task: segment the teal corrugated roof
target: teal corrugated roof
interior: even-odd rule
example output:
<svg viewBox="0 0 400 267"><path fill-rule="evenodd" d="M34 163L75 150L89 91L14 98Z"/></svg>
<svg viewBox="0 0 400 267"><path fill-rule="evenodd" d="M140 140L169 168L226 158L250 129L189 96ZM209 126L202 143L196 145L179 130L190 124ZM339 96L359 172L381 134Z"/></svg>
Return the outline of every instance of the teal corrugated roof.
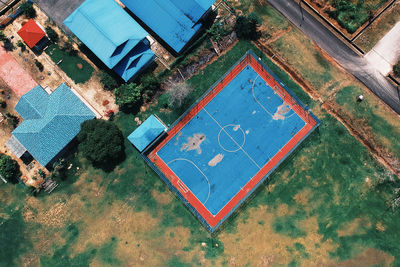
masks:
<svg viewBox="0 0 400 267"><path fill-rule="evenodd" d="M166 130L166 127L153 115L152 115L147 119L132 133L128 136L128 140L141 152L157 138L160 134Z"/></svg>
<svg viewBox="0 0 400 267"><path fill-rule="evenodd" d="M134 50L133 50L122 60L115 66L113 70L123 78L126 82L129 80L134 78L140 73L141 69L148 65L155 57L155 55L149 47L146 39L145 42L142 42L136 46Z"/></svg>
<svg viewBox="0 0 400 267"><path fill-rule="evenodd" d="M114 67L140 42L149 34L133 19L113 0L86 0L63 22L86 46L110 68Z"/></svg>
<svg viewBox="0 0 400 267"><path fill-rule="evenodd" d="M192 38L201 27L201 23L198 23L198 19L206 12L207 1L203 0L148 0L144 1L140 0L121 0L121 2L141 20L145 24L174 50L179 53Z"/></svg>
<svg viewBox="0 0 400 267"><path fill-rule="evenodd" d="M27 93L30 99L41 99L42 101L37 101L33 104L24 100L20 101L16 106L20 105L20 109L27 113L23 121L12 133L18 140L41 165L45 166L79 133L81 123L96 116L65 84L61 84L52 94L48 95L39 85ZM30 116L28 110L35 114L35 110L43 110L39 117Z"/></svg>
<svg viewBox="0 0 400 267"><path fill-rule="evenodd" d="M33 89L29 91L21 97L15 108L15 109L24 120L29 119L35 119L39 118L43 116L46 110L47 102L46 104L48 94L43 90L39 84L38 86Z"/></svg>

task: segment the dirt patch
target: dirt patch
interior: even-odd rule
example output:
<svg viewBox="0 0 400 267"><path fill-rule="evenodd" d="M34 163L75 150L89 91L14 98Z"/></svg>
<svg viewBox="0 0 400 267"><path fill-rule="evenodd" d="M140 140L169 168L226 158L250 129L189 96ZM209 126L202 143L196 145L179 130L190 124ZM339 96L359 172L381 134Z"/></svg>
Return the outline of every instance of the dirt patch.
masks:
<svg viewBox="0 0 400 267"><path fill-rule="evenodd" d="M375 249L371 248L367 248L366 250L358 255L353 259L348 260L344 261L338 263L338 265L343 266L376 266L392 266L393 260L394 262L394 257L382 251Z"/></svg>
<svg viewBox="0 0 400 267"><path fill-rule="evenodd" d="M348 222L342 225L342 228L338 230L338 236L341 237L346 236L361 235L365 234L366 230L365 228L370 228L371 224L369 220L365 218L357 218L351 222Z"/></svg>
<svg viewBox="0 0 400 267"><path fill-rule="evenodd" d="M337 245L333 245L331 240L323 240L322 236L318 234L318 223L315 217L302 221L302 229L306 230L306 236L298 238L293 238L276 233L273 229L272 224L274 220L278 215L275 213L268 212L266 207L261 206L256 209L251 209L249 216L253 219L245 223L240 223L237 227L237 231L235 234L221 233L219 237L224 244L225 253L229 258L229 262L234 262L236 266L245 266L251 258L254 266L264 266L263 264L267 262L269 266L280 265L287 265L294 259L302 261L302 265L307 266L315 266L317 261L320 265L329 264L329 252L335 249ZM299 243L310 256L306 257L290 251L295 243ZM258 221L264 221L266 224L259 224ZM236 239L240 239L240 247L237 242Z"/></svg>
<svg viewBox="0 0 400 267"><path fill-rule="evenodd" d="M164 192L160 192L156 190L153 190L152 193L153 198L160 204L162 205L166 205L170 203L171 202L173 198L172 197L170 192L169 194L169 191Z"/></svg>
<svg viewBox="0 0 400 267"><path fill-rule="evenodd" d="M196 134L195 133L192 137L188 137L187 141L188 142L183 144L180 150L183 151L187 152L189 151L196 150L198 154L201 154L202 152L200 145L201 147L202 142L204 142L206 138L204 134L200 133Z"/></svg>

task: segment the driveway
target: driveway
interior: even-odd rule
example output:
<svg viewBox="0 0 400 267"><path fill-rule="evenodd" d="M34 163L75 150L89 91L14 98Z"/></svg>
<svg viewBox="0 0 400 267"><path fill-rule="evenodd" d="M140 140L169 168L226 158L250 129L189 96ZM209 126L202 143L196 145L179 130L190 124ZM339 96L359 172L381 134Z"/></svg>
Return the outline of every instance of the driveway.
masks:
<svg viewBox="0 0 400 267"><path fill-rule="evenodd" d="M376 95L396 112L400 115L400 103L399 94L396 87L392 85L382 73L372 64L366 59L358 55L340 40L315 18L306 11L299 7L298 3L293 0L266 0L286 17L306 35L333 58L350 73L353 75L372 91ZM302 12L304 16L302 20Z"/></svg>
<svg viewBox="0 0 400 267"><path fill-rule="evenodd" d="M393 66L399 61L400 57L400 21L375 45L375 46L372 50L365 55L366 60L377 69L384 75L388 75L391 71Z"/></svg>
<svg viewBox="0 0 400 267"><path fill-rule="evenodd" d="M60 27L65 31L69 33L71 33L70 32L67 27L63 24L63 22L76 8L82 4L85 0L36 0L35 2L46 14L49 17Z"/></svg>

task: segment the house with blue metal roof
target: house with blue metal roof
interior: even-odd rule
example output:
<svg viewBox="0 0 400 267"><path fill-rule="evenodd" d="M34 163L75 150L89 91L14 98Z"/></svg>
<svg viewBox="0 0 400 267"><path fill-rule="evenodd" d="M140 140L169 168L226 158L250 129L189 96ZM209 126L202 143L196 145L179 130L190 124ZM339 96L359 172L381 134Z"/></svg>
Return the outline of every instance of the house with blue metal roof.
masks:
<svg viewBox="0 0 400 267"><path fill-rule="evenodd" d="M85 0L63 23L94 53L108 68L112 69L116 72L126 81L134 78L143 69L154 60L155 56L150 48L150 44L146 37L148 33L113 0Z"/></svg>
<svg viewBox="0 0 400 267"><path fill-rule="evenodd" d="M86 120L93 119L95 115L66 84L61 84L56 90L49 94L39 85L34 88L21 97L15 108L24 120L12 133L12 137L6 144L17 157L21 157L26 151L44 167L55 160L60 153L76 136L79 133L81 124Z"/></svg>
<svg viewBox="0 0 400 267"><path fill-rule="evenodd" d="M120 0L133 14L140 22L144 24L171 48L177 53L180 53L190 42L196 35L197 32L201 29L202 25L201 19L206 15L215 1L216 0L148 0L144 1L140 0Z"/></svg>
<svg viewBox="0 0 400 267"><path fill-rule="evenodd" d="M132 143L139 152L143 152L144 150L167 130L167 127L154 115L152 115L144 121L137 129L128 136L128 140Z"/></svg>

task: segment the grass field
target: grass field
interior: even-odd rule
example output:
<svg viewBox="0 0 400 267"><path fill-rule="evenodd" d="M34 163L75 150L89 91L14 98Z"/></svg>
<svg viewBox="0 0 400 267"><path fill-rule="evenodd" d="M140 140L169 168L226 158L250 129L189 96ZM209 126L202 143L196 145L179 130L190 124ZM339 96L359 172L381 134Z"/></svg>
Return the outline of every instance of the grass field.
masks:
<svg viewBox="0 0 400 267"><path fill-rule="evenodd" d="M361 36L354 41L360 48L366 52L370 51L387 32L400 20L400 2L397 1L379 18L361 34Z"/></svg>
<svg viewBox="0 0 400 267"><path fill-rule="evenodd" d="M400 230L400 218L397 213L387 208L386 202L391 200L393 189L390 182L381 183L395 178L373 160L366 149L337 121L322 110L317 102L313 102L287 75L263 56L264 62L278 74L303 102L308 103L322 122L320 128L270 177L270 181L261 186L252 199L231 218L217 235L211 237L197 220L145 164L138 153L126 142L127 159L110 174L92 168L79 154L71 160L73 167L68 173L68 177L52 195L42 194L37 198L26 196L21 186L0 184L0 203L1 245L0 265L27 264L50 266L126 265L135 261L150 266L239 265L281 264L286 265L343 264L380 265L399 264L400 254L396 235ZM186 105L193 101L250 48L256 49L248 42L239 42L235 47L188 81L194 87L194 93ZM126 137L136 126L132 115L118 114L116 121ZM159 112L164 103L160 101L152 109L168 123L173 122L181 111ZM143 118L152 111L140 114Z"/></svg>
<svg viewBox="0 0 400 267"><path fill-rule="evenodd" d="M88 81L91 77L93 72L93 67L87 62L78 56L74 55L71 55L66 52L62 50L55 44L51 44L46 50L46 52L56 64L61 60L63 61L57 65L76 83L84 83ZM78 67L79 64L83 68Z"/></svg>
<svg viewBox="0 0 400 267"><path fill-rule="evenodd" d="M130 144L126 143L127 159L110 174L92 167L78 154L70 160L73 166L67 173L68 178L50 195L42 194L37 198L29 196L21 185L0 184L0 266L23 265L74 266L128 265L134 263L149 266L211 266L296 265L400 266L400 251L397 235L400 231L400 213L388 207L400 183L392 174L373 159L367 149L350 134L343 125L324 111L319 102L313 100L293 81L250 43L241 41L225 54L186 82L194 88L192 93L181 109L168 109L168 95L162 94L154 105L138 115L142 120L154 112L167 123L171 123L241 57L248 49L252 49L322 121L321 126L270 177L244 206L228 220L219 233L211 236L150 168L144 162ZM243 7L259 12L264 20L263 31L268 31L276 40L270 43L313 87L325 101L337 103L342 113L357 122L387 149L396 154L399 119L382 106L378 99L359 83L328 60L308 41L271 7L260 5L254 6L255 1L245 0ZM115 120L126 137L137 127L133 116L120 113ZM353 98L361 92L365 94L367 103L355 107ZM293 51L283 40L292 40L297 50Z"/></svg>

